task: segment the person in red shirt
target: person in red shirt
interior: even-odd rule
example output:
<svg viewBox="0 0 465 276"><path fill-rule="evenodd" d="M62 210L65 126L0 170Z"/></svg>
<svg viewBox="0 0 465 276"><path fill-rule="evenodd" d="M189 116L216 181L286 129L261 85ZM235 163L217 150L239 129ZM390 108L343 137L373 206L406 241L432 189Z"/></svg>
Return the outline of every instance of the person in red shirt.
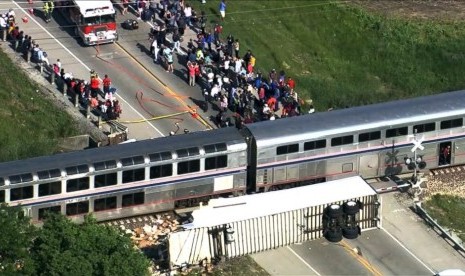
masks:
<svg viewBox="0 0 465 276"><path fill-rule="evenodd" d="M109 75L105 75L105 78L103 80L103 88L104 94L106 94L110 92L111 80L108 76Z"/></svg>
<svg viewBox="0 0 465 276"><path fill-rule="evenodd" d="M295 89L295 81L290 77L289 76L287 83L288 85L292 90Z"/></svg>
<svg viewBox="0 0 465 276"><path fill-rule="evenodd" d="M90 85L92 97L97 97L98 95L100 84L100 82L98 78L97 77L93 77L92 76Z"/></svg>

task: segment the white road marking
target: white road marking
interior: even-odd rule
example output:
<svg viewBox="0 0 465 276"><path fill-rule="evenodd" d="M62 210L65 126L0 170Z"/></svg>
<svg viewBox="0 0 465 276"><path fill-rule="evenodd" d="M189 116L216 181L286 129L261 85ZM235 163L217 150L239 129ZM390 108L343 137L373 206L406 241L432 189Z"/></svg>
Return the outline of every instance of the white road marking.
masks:
<svg viewBox="0 0 465 276"><path fill-rule="evenodd" d="M57 39L40 24L35 18L31 17L29 13L24 10L21 6L14 1L11 2L16 5L19 10L20 10L36 24L46 33L59 45L66 51L82 65L89 71L91 70L88 66L75 55L67 48ZM148 119L146 118L131 105L120 95L118 95L119 100L120 99L128 106L139 116L143 119L146 120ZM147 121L145 122L149 125L157 132L162 136L165 136L162 132L155 127L151 122Z"/></svg>
<svg viewBox="0 0 465 276"><path fill-rule="evenodd" d="M302 262L315 273L315 275L321 276L321 274L320 274L309 264L299 255L291 248L288 246L286 246L288 250L289 250Z"/></svg>
<svg viewBox="0 0 465 276"><path fill-rule="evenodd" d="M381 229L387 234L395 241L405 250L414 258L420 263L434 275L437 273L429 267L421 260L412 252L405 246L396 238L384 228L383 227L379 228Z"/></svg>

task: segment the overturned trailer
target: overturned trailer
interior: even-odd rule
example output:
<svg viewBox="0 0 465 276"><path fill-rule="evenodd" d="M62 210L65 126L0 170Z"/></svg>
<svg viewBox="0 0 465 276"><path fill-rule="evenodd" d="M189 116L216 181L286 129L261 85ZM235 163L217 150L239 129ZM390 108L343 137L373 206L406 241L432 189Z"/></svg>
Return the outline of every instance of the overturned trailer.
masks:
<svg viewBox="0 0 465 276"><path fill-rule="evenodd" d="M335 242L342 239L342 230L347 230L343 236L347 238L354 238L363 231L381 227L380 200L375 190L360 177L356 176L319 184L280 191L249 195L232 198L222 198L210 200L209 204L192 213L193 219L192 223L183 225L183 230L169 235L169 245L170 263L172 268L198 264L203 261L209 262L224 258L231 258L298 243L325 237ZM353 229L357 229L355 235Z"/></svg>

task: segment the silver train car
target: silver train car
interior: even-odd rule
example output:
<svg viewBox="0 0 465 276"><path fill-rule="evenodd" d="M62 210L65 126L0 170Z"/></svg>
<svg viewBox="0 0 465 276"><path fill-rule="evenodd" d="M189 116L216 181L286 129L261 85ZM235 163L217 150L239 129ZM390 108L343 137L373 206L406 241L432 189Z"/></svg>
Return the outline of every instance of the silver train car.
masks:
<svg viewBox="0 0 465 276"><path fill-rule="evenodd" d="M417 152L425 163L421 169L428 169L448 164L465 164L465 132L464 128L465 106L465 90L435 95L318 113L293 118L248 125L246 129L250 132L249 159L254 170L248 171L249 186L249 190L267 191L295 185L304 185L332 180L354 175L360 175L366 178L394 175L406 172L413 172L404 163L405 158L412 158L413 139L423 139L424 150ZM450 147L450 156L442 157L443 149Z"/></svg>
<svg viewBox="0 0 465 276"><path fill-rule="evenodd" d="M10 162L0 164L0 202L5 202L11 205L21 205L34 222L43 219L46 212L60 212L80 222L85 214L92 212L98 221L169 210L179 207L195 205L201 201L219 195L237 195L245 191L246 179L246 144L241 134L235 128L225 128L209 132L198 132L113 146Z"/></svg>
<svg viewBox="0 0 465 276"><path fill-rule="evenodd" d="M212 197L238 195L254 192L261 192L328 181L354 175L360 175L366 178L399 174L410 170L404 163L404 158L414 156L411 152L413 135L423 139L424 150L417 152L425 162L423 169L435 168L441 165L465 163L465 133L463 121L465 116L465 90L431 96L350 108L252 124L240 129L226 128L167 137L114 146L15 161L0 164L0 202L22 206L35 222L42 220L46 212L60 212L77 221L81 221L85 214L92 212L99 221L169 210L196 205ZM450 157L442 157L442 149L450 147Z"/></svg>

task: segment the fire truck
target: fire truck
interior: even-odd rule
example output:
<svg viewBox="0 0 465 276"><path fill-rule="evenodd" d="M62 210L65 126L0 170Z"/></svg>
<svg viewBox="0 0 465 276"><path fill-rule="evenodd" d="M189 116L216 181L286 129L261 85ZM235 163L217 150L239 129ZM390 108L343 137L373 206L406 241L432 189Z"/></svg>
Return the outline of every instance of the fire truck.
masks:
<svg viewBox="0 0 465 276"><path fill-rule="evenodd" d="M55 8L61 11L68 21L74 25L75 25L75 35L81 38L85 45L93 45L116 42L118 38L116 19L116 12L111 1L110 0L100 1L83 1L73 0L71 1L56 1Z"/></svg>

